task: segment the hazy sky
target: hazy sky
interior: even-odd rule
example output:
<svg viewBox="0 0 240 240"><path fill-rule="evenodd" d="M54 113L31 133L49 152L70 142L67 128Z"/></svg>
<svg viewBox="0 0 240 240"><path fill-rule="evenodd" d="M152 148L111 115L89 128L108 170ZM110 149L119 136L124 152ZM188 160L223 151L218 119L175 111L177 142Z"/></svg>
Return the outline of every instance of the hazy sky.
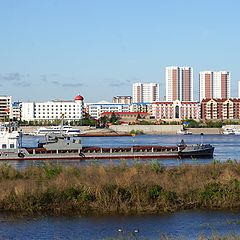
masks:
<svg viewBox="0 0 240 240"><path fill-rule="evenodd" d="M198 99L198 72L204 70L226 70L231 72L231 96L237 96L237 82L240 78L240 12L240 0L105 0L0 0L0 95L12 95L14 100L34 100L71 99L78 93L84 96L86 102L105 100L111 101L113 95L132 95L132 82L156 82L160 84L160 100L165 94L165 67L173 65L184 66L192 66L194 71L194 99Z"/></svg>

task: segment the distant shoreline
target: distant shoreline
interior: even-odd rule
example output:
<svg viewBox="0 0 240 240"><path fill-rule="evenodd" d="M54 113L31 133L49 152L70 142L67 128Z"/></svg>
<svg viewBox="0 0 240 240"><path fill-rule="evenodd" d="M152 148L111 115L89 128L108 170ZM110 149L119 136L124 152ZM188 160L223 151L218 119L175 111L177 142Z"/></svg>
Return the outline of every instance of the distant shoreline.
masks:
<svg viewBox="0 0 240 240"><path fill-rule="evenodd" d="M138 131L143 133L144 134L165 135L177 135L177 132L182 129L182 125L129 125L125 126L117 125L113 125L108 128L100 128L102 129L95 128L91 128L87 126L74 126L74 128L78 128L82 132L81 136L85 137L89 137L91 136L95 137L106 136L132 136L131 131L135 131L136 132ZM188 131L192 132L192 134L196 134L198 135L202 133L206 135L209 135L222 134L222 128L188 128ZM19 128L22 129L22 130L24 134L28 134L32 133L37 130L40 126L24 126Z"/></svg>

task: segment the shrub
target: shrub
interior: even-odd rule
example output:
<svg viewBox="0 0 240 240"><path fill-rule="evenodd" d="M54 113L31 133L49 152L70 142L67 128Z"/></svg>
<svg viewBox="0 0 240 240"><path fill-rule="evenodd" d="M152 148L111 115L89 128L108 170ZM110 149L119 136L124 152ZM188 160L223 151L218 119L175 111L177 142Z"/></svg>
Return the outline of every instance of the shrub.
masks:
<svg viewBox="0 0 240 240"><path fill-rule="evenodd" d="M152 161L150 165L151 169L156 173L162 173L165 169L165 167L160 163L156 161Z"/></svg>
<svg viewBox="0 0 240 240"><path fill-rule="evenodd" d="M45 174L47 178L52 178L58 175L62 172L62 166L58 165L56 166L48 165L49 164L45 165L43 169L44 169Z"/></svg>
<svg viewBox="0 0 240 240"><path fill-rule="evenodd" d="M148 193L149 199L154 200L159 197L162 191L162 187L158 185L154 185L150 187L148 191Z"/></svg>

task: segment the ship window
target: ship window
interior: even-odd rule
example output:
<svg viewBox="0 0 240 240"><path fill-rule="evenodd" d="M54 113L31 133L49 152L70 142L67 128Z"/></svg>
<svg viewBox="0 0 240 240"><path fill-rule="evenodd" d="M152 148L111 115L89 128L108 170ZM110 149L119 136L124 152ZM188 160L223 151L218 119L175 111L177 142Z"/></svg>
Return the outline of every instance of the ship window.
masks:
<svg viewBox="0 0 240 240"><path fill-rule="evenodd" d="M10 148L14 148L14 144L10 144Z"/></svg>
<svg viewBox="0 0 240 240"><path fill-rule="evenodd" d="M2 148L5 149L7 148L7 145L6 144L2 144Z"/></svg>

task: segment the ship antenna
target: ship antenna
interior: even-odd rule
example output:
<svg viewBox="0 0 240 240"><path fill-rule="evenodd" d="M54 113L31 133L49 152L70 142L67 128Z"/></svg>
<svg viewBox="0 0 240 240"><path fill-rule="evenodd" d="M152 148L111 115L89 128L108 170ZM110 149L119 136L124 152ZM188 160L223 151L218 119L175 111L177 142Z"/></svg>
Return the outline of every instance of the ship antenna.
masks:
<svg viewBox="0 0 240 240"><path fill-rule="evenodd" d="M63 130L64 118L64 114L62 112L61 119L61 123L60 130L61 128L60 132L61 136L63 134Z"/></svg>
<svg viewBox="0 0 240 240"><path fill-rule="evenodd" d="M199 134L201 135L201 145L203 145L203 138L204 134L203 133Z"/></svg>
<svg viewBox="0 0 240 240"><path fill-rule="evenodd" d="M22 148L22 136L23 138L22 128L19 132L19 147Z"/></svg>

